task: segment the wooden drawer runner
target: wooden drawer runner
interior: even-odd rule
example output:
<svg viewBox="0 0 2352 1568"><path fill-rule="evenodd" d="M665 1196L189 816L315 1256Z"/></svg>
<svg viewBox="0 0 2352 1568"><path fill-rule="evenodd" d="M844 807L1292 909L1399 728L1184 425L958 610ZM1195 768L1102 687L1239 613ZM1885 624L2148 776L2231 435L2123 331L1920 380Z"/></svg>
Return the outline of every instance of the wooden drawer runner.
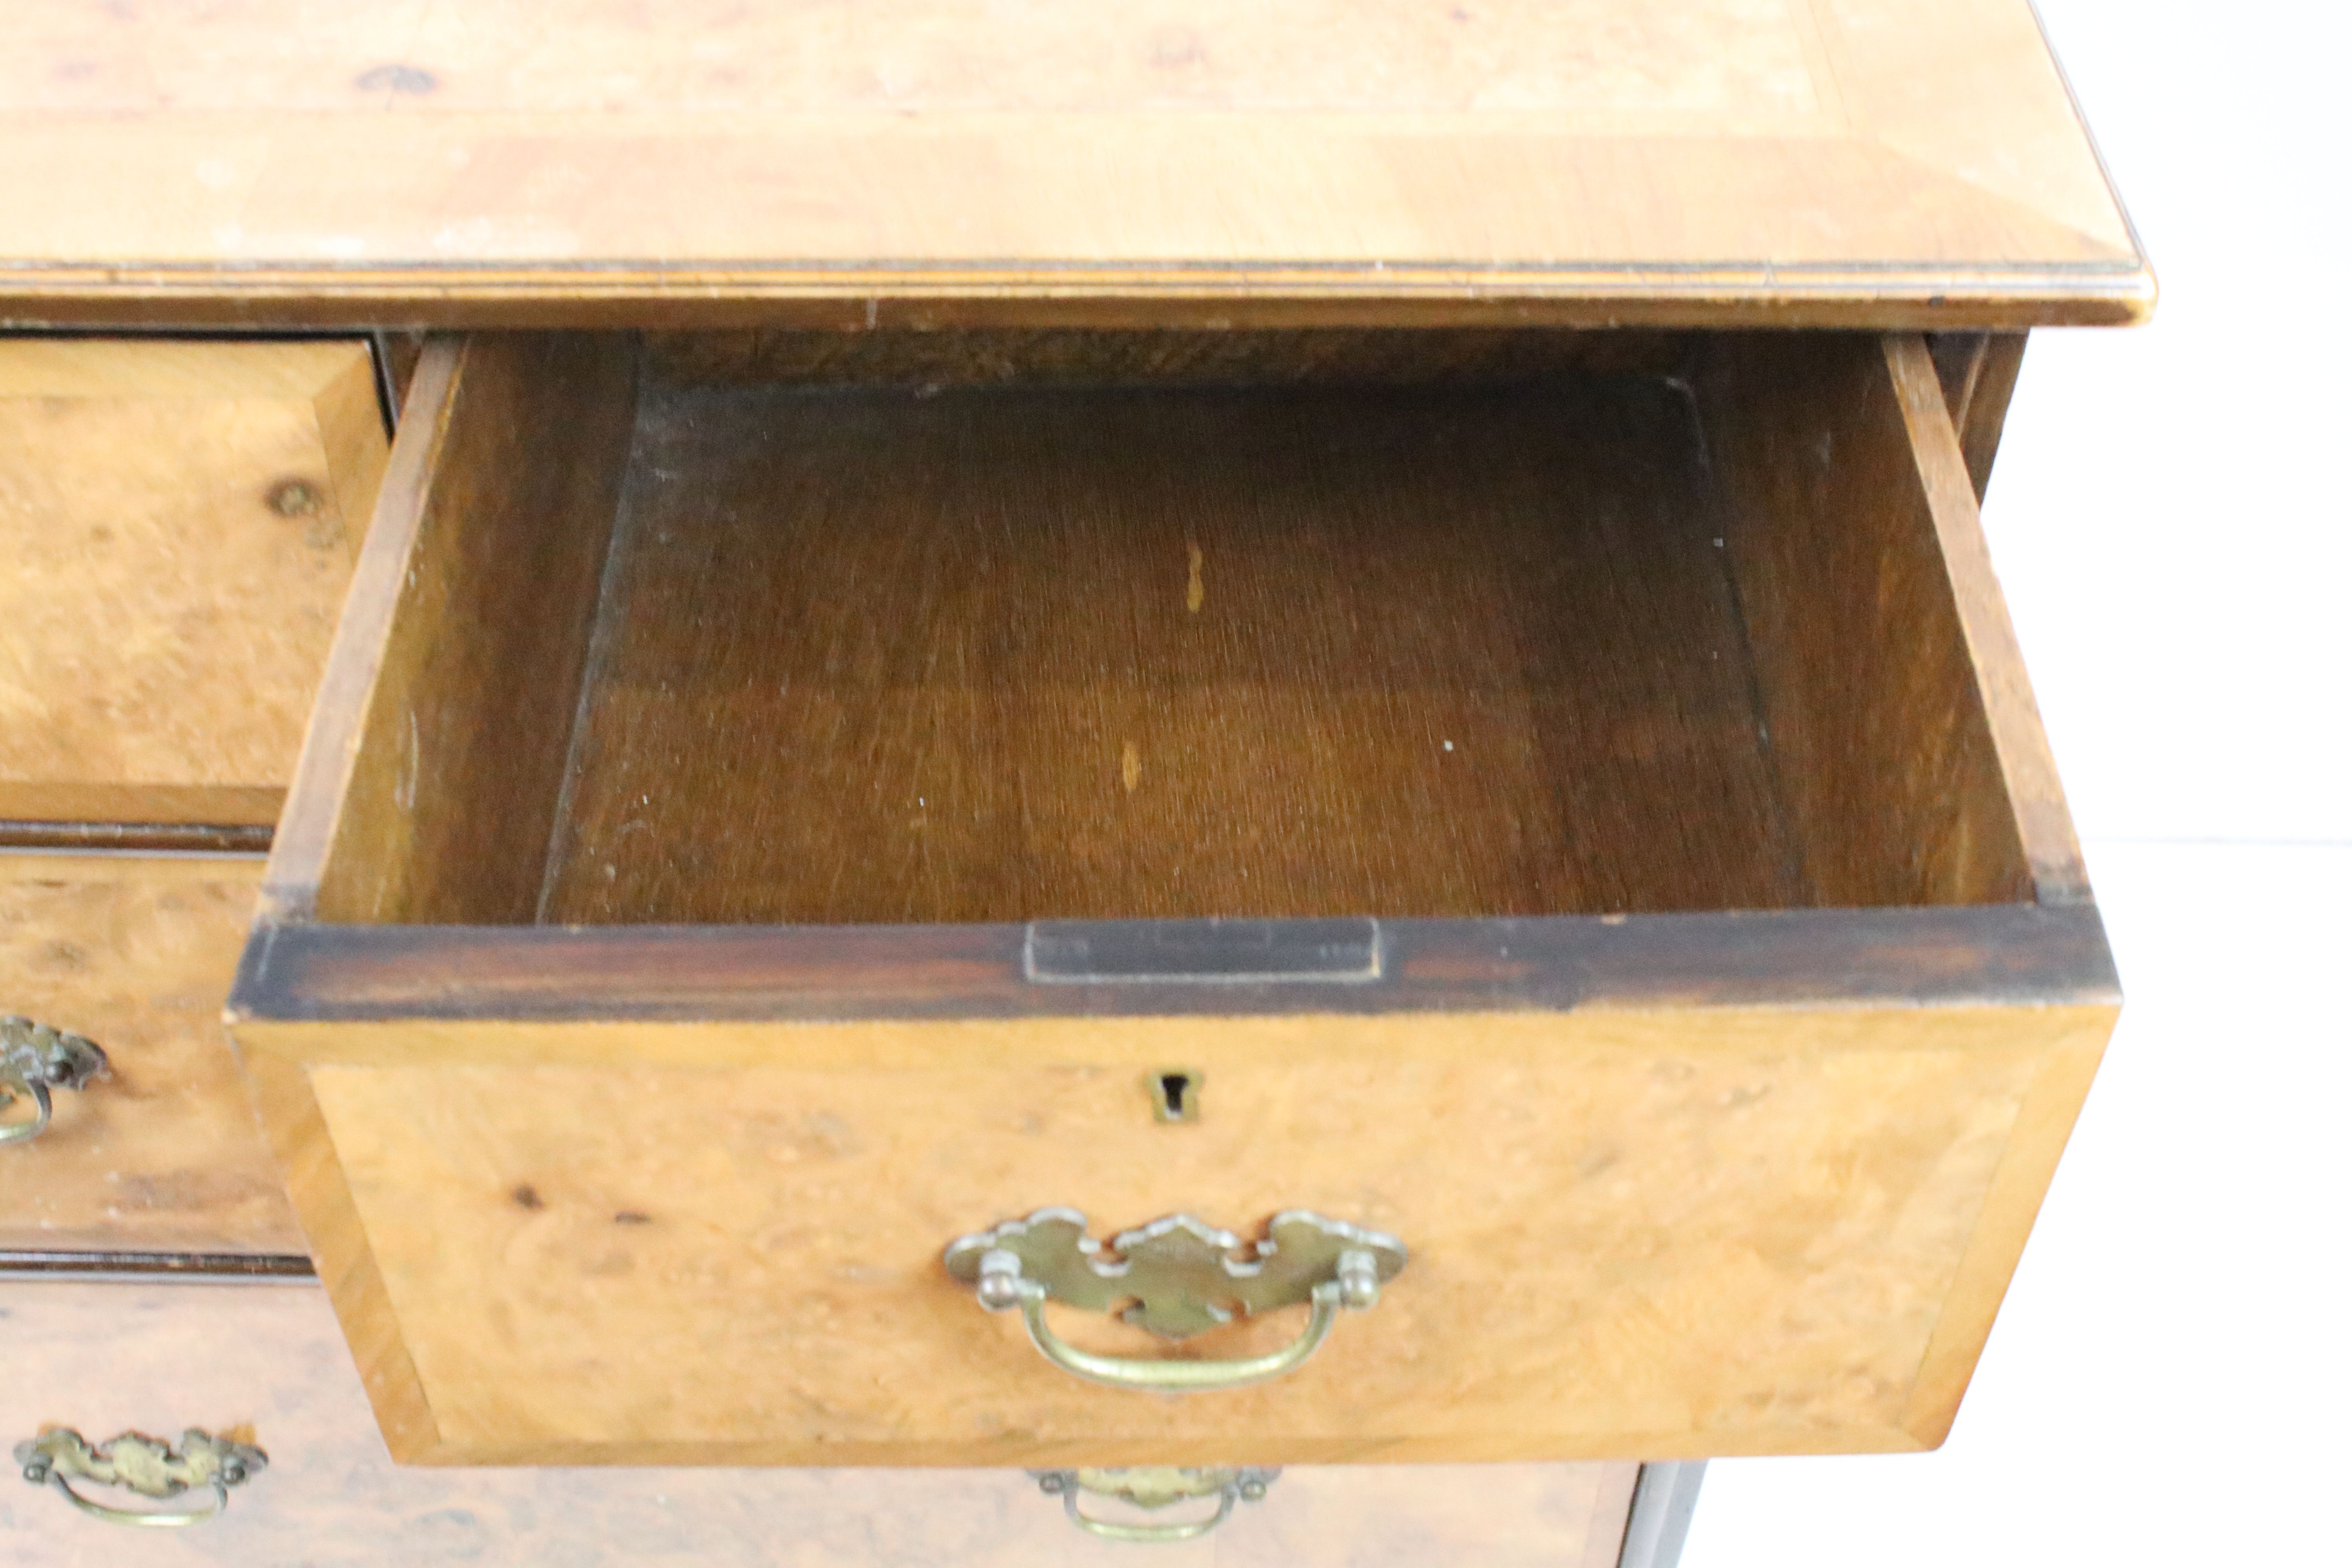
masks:
<svg viewBox="0 0 2352 1568"><path fill-rule="evenodd" d="M110 1074L76 1092L56 1091L51 1124L38 1137L0 1148L0 1250L302 1254L303 1241L219 1017L253 910L259 858L0 853L0 1013L26 1016L89 1037L108 1055Z"/></svg>
<svg viewBox="0 0 2352 1568"><path fill-rule="evenodd" d="M231 1009L269 1129L394 1455L436 1463L1163 1464L1601 1459L1931 1447L1947 1429L2116 1009L2111 965L1977 524L1971 482L1927 343L1910 336L1316 333L480 339L427 349ZM1397 1237L1410 1260L1302 1366L1247 1387L1170 1396L1072 1376L941 1261L956 1238L1060 1205L1101 1238L1178 1214L1248 1237L1291 1209ZM1174 1343L1117 1318L1047 1301L1038 1321L1083 1357L1222 1363L1271 1354L1331 1310L1265 1309ZM1176 1317L1245 1299L1197 1282Z"/></svg>
<svg viewBox="0 0 2352 1568"><path fill-rule="evenodd" d="M1152 1550L1085 1536L1022 1471L727 1470L430 1472L395 1468L385 1454L322 1292L308 1285L66 1284L0 1280L0 1320L7 1324L11 1373L0 1386L0 1437L16 1444L51 1426L70 1426L94 1444L132 1428L171 1441L190 1426L257 1445L268 1461L213 1521L173 1531L134 1530L79 1516L55 1494L10 1479L0 1489L0 1560L75 1568L454 1563L486 1564L794 1564L796 1568L925 1568L942 1563L1076 1565L1119 1562L1410 1568L1447 1560L1516 1568L1611 1568L1624 1533L1633 1466L1291 1468L1202 1539ZM94 1500L127 1509L166 1505L84 1483ZM1126 1513L1096 1499L1087 1505L1117 1519L1196 1518L1183 1504L1161 1515Z"/></svg>
<svg viewBox="0 0 2352 1568"><path fill-rule="evenodd" d="M0 341L0 843L26 841L25 826L80 824L268 827L275 820L388 450L369 348L360 341L211 342L24 337Z"/></svg>

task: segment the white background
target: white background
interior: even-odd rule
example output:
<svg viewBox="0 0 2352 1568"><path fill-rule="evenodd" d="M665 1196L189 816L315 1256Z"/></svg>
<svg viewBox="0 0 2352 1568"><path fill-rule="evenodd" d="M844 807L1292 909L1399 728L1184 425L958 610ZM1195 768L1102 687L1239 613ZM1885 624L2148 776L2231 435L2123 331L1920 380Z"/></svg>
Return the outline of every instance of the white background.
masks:
<svg viewBox="0 0 2352 1568"><path fill-rule="evenodd" d="M1709 1467L1684 1568L1859 1567L2352 1563L2352 1016L2344 1001L2352 965L2352 525L2345 457L2351 449L2352 7L2284 0L2041 0L2044 21L2158 274L2163 294L2153 325L2129 331L2040 331L2032 337L1986 507L1986 525L2086 850L2127 995L2126 1013L1947 1446L1925 1457L1720 1461Z"/></svg>

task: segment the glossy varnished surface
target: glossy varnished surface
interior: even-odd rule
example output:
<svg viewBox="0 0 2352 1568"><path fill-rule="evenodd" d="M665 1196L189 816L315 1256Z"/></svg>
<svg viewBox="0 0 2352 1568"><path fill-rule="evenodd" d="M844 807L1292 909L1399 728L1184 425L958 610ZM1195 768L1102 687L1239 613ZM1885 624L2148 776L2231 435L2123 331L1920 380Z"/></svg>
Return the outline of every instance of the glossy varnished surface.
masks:
<svg viewBox="0 0 2352 1568"><path fill-rule="evenodd" d="M711 0L671 7L658 29L617 0L437 6L416 0L327 17L291 0L131 14L88 0L26 0L10 10L0 83L0 195L12 217L0 296L19 317L393 318L487 323L748 320L782 308L845 325L997 311L1047 317L1315 313L1492 319L1496 308L1571 317L1954 325L2132 319L2154 288L2024 0L1513 0L1160 4L1107 8L1076 0L744 8Z"/></svg>
<svg viewBox="0 0 2352 1568"><path fill-rule="evenodd" d="M0 1440L20 1441L47 1424L71 1425L96 1442L129 1426L172 1439L187 1426L236 1429L268 1454L269 1468L238 1491L220 1521L184 1531L131 1531L79 1516L54 1492L0 1477L0 1561L79 1568L366 1568L433 1563L626 1568L791 1564L794 1568L927 1568L960 1563L1017 1568L1109 1568L1139 1553L1084 1537L1020 1470L889 1472L836 1470L458 1471L394 1468L384 1451L322 1293L304 1285L119 1285L0 1281L0 1330L10 1344L10 1374L0 1385ZM1209 1539L1160 1551L1150 1561L1201 1568L1280 1564L1311 1568L1412 1568L1450 1559L1512 1568L1612 1568L1633 1487L1633 1465L1291 1469Z"/></svg>

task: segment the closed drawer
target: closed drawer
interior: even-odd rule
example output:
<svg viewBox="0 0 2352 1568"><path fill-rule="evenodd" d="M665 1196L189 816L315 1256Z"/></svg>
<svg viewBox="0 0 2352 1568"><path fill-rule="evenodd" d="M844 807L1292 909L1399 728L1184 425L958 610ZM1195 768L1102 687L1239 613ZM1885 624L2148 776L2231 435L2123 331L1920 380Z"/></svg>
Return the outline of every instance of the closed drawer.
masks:
<svg viewBox="0 0 2352 1568"><path fill-rule="evenodd" d="M71 843L172 842L162 827L246 828L258 848L274 823L388 448L369 348L358 340L231 342L20 337L0 341L0 844L58 839ZM113 830L92 835L69 829L94 823Z"/></svg>
<svg viewBox="0 0 2352 1568"><path fill-rule="evenodd" d="M261 1108L394 1455L442 1463L1172 1464L1599 1459L1930 1447L1948 1425L2116 1009L2111 966L1976 522L1974 497L1926 344L1916 337L1313 334L1139 338L478 338L426 351L231 1007Z"/></svg>
<svg viewBox="0 0 2352 1568"><path fill-rule="evenodd" d="M670 1470L436 1472L395 1468L385 1454L323 1295L310 1285L68 1284L0 1281L0 1314L8 1325L11 1374L0 1390L0 1437L12 1445L66 1426L95 1446L127 1429L174 1442L190 1427L261 1449L267 1467L228 1491L228 1505L212 1521L173 1531L130 1529L80 1515L46 1486L0 1485L0 1559L74 1568L225 1563L245 1568L372 1563L767 1564L784 1561L809 1568L925 1568L937 1563L1082 1564L1129 1561L1402 1567L1449 1559L1534 1568L1607 1568L1617 1562L1633 1484L1633 1466L1289 1468L1201 1540L1151 1551L1095 1539L1072 1527L1062 1504L1020 1471ZM215 1501L207 1488L157 1500L75 1479L85 1496L116 1509L194 1510ZM1165 1527L1210 1516L1188 1502L1146 1512L1089 1496L1081 1506L1095 1517Z"/></svg>
<svg viewBox="0 0 2352 1568"><path fill-rule="evenodd" d="M300 1255L304 1244L220 1019L259 880L260 858L0 852L0 1013L83 1037L105 1055L106 1073L74 1090L53 1089L50 1122L36 1135L0 1148L0 1250ZM28 1089L19 1081L5 1121L29 1130L34 1113Z"/></svg>

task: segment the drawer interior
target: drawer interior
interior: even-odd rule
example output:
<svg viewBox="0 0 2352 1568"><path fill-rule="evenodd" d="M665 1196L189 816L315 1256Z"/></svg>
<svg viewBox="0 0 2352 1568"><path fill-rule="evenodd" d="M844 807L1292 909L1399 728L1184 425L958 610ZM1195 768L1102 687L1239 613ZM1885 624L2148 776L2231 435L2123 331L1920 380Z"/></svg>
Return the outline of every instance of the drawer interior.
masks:
<svg viewBox="0 0 2352 1568"><path fill-rule="evenodd" d="M420 372L394 471L320 722L344 704L352 733L328 741L315 912L326 921L563 924L971 922L1070 918L1549 915L2029 900L2035 874L1937 532L1921 422L1885 342L1863 335L1291 331L1287 333L773 333L655 338L580 333L443 342Z"/></svg>

